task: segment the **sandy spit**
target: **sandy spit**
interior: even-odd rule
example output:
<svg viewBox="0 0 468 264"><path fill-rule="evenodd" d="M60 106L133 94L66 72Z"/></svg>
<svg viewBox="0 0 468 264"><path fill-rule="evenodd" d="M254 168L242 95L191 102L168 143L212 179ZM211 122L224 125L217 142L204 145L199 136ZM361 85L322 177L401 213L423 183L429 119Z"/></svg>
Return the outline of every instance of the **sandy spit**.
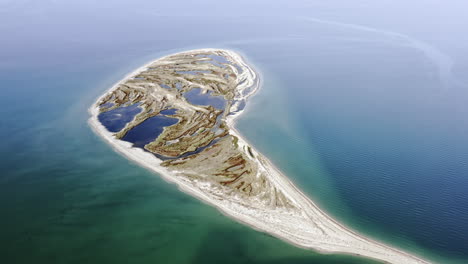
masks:
<svg viewBox="0 0 468 264"><path fill-rule="evenodd" d="M252 206L245 206L245 201L237 201L236 198L223 199L222 194L213 192L209 183L197 181L190 181L177 175L177 172L171 171L160 165L162 161L158 159L153 155L138 148L133 148L131 143L116 139L98 120L99 109L96 104L109 92L117 88L119 84L147 69L154 62L166 59L169 55L148 63L127 75L97 99L95 103L89 108L90 118L88 122L93 131L100 136L117 151L132 161L158 174L166 181L177 184L180 190L197 198L216 208L224 214L259 231L266 232L285 241L300 247L310 249L324 253L341 253L367 257L394 264L429 263L429 262L411 254L376 241L355 232L341 224L321 210L316 204L303 193L278 169L264 156L245 140L235 128L235 120L242 112L229 116L226 121L231 133L239 138L239 144L251 146L252 150L257 158L259 169L267 173L268 179L292 201L299 210L295 211L289 211L273 208L260 208ZM183 53L222 51L229 56L229 59L241 66L242 72L238 78L247 80L237 87L238 93L237 99L246 99L255 93L260 86L260 77L236 52L230 50L210 49L184 51Z"/></svg>

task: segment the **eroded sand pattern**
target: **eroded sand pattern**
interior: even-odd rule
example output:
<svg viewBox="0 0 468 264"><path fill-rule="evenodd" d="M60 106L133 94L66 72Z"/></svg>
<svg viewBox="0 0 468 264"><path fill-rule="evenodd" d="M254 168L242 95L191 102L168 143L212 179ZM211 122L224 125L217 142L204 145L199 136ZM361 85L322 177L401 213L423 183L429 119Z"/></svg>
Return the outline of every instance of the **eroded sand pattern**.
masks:
<svg viewBox="0 0 468 264"><path fill-rule="evenodd" d="M391 263L429 263L414 256L359 235L339 224L323 212L307 197L300 191L260 153L244 140L234 128L234 120L242 112L246 99L259 88L259 80L255 71L235 52L215 49L204 49L178 53L158 59L137 70L118 83L97 100L90 110L90 126L118 151L134 161L162 175L166 180L176 183L184 191L218 208L225 214L253 227L299 246L325 252L338 252L365 256ZM162 116L178 119L172 124L164 127L162 131L141 148L123 140L130 131L153 118ZM100 114L130 106L142 109L118 132L109 132L98 119Z"/></svg>

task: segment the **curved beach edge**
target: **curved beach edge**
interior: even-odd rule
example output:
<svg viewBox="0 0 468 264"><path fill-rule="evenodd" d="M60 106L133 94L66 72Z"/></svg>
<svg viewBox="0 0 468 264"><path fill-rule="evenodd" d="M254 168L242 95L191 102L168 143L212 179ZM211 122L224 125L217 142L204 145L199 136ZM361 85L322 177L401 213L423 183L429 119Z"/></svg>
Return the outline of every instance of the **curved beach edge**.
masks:
<svg viewBox="0 0 468 264"><path fill-rule="evenodd" d="M164 59L174 54L170 54L149 62L128 74L100 96L88 110L90 116L88 123L93 131L104 139L114 150L123 155L128 159L158 174L168 182L176 184L181 191L193 196L218 209L221 213L258 231L264 232L296 246L327 254L347 254L374 259L388 263L430 263L430 262L403 251L384 244L359 234L339 223L323 211L310 199L302 192L278 169L265 157L261 154L235 129L236 119L244 110L240 111L226 119L230 134L239 138L239 143L249 146L258 158L256 163L267 172L268 178L303 210L303 215L313 220L314 224L330 232L322 236L320 241L316 241L318 237L308 237L303 235L292 234L291 229L300 232L301 228L306 229L311 228L306 226L283 228L288 223L274 224L262 221L262 213L255 217L255 212L247 212L240 206L225 203L212 197L182 178L178 177L161 165L161 160L157 159L154 155L139 148L134 148L131 143L116 139L98 120L99 109L96 105L106 94L115 89L122 83L145 70L153 63ZM222 51L229 55L231 59L243 67L243 74L250 73L248 80L240 89L251 88L249 94L243 95L243 99L250 97L261 87L261 79L258 73L251 68L242 57L232 50L220 49L199 49L180 52L186 53ZM351 242L344 247L342 237ZM297 225L293 221L290 225Z"/></svg>

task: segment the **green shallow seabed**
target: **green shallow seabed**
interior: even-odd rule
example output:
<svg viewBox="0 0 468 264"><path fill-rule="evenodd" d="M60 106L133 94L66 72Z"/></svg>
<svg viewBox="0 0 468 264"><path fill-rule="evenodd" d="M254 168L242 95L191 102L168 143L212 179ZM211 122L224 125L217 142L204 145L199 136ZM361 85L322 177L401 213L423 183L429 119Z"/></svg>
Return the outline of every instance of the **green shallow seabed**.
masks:
<svg viewBox="0 0 468 264"><path fill-rule="evenodd" d="M9 230L3 238L1 246L5 252L2 258L8 263L147 263L166 261L170 263L363 263L363 260L346 256L324 256L296 248L263 234L254 231L230 220L221 215L215 210L177 191L166 183L141 169L115 158L115 162L122 163L109 172L98 175L89 174L89 180L79 179L84 176L76 173L57 183L33 180L34 190L27 190L31 198L21 202L21 208L9 208L3 211L10 215L15 215L16 221L4 223ZM44 171L50 177L58 173L53 171ZM17 186L22 189L28 189L32 186ZM39 194L47 193L47 197Z"/></svg>
<svg viewBox="0 0 468 264"><path fill-rule="evenodd" d="M1 225L3 230L0 242L3 263L208 263L377 263L355 257L334 255L323 255L294 247L268 235L253 230L221 215L218 211L177 190L175 186L167 183L157 176L131 163L116 153L85 126L86 117L81 113L68 121L61 121L59 126L40 129L41 133L29 133L31 153L23 153L10 166L16 170L7 171L10 178L1 182L0 200L2 211ZM48 146L47 142L54 142L53 146Z"/></svg>
<svg viewBox="0 0 468 264"><path fill-rule="evenodd" d="M21 89L35 83L35 89L42 89L48 92L44 97L39 96L28 105L6 104L2 136L9 139L1 142L2 154L0 188L1 228L0 251L2 263L192 263L377 263L373 261L352 256L318 254L312 251L297 248L282 241L238 223L222 215L215 209L177 190L176 186L166 182L159 177L125 159L93 133L87 124L88 115L87 108L94 101L94 97L120 78L130 68L112 65L111 61L97 66L91 66L69 71L62 71L60 79L54 79L57 70L47 69L42 72L30 72L27 81L23 79L25 72L10 75L2 80ZM80 78L84 73L90 78ZM67 92L62 93L63 87L67 87Z"/></svg>

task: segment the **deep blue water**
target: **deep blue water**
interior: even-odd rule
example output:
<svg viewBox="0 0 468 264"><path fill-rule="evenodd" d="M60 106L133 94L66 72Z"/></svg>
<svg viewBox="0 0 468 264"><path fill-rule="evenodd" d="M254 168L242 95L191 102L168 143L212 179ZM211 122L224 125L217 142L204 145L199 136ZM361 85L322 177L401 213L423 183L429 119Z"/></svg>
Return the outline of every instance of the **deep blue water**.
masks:
<svg viewBox="0 0 468 264"><path fill-rule="evenodd" d="M89 129L87 108L109 87L128 73L150 60L176 51L209 47L230 48L241 52L262 74L263 88L246 105L246 111L238 124L241 133L327 211L340 221L367 235L442 263L468 263L468 164L467 82L468 62L466 1L335 1L240 1L220 3L209 0L193 2L115 1L111 2L79 1L0 1L0 32L3 37L0 52L0 80L2 115L0 122L0 172L0 251L4 263L158 263L373 263L367 260L346 256L320 254L296 248L227 219L212 208L182 193L176 188L117 154Z"/></svg>
<svg viewBox="0 0 468 264"><path fill-rule="evenodd" d="M147 144L155 140L163 131L164 127L170 126L176 124L179 120L176 118L172 118L164 116L158 116L154 116L149 118L137 126L128 131L126 135L121 140L127 141L133 143L133 146L143 148Z"/></svg>

